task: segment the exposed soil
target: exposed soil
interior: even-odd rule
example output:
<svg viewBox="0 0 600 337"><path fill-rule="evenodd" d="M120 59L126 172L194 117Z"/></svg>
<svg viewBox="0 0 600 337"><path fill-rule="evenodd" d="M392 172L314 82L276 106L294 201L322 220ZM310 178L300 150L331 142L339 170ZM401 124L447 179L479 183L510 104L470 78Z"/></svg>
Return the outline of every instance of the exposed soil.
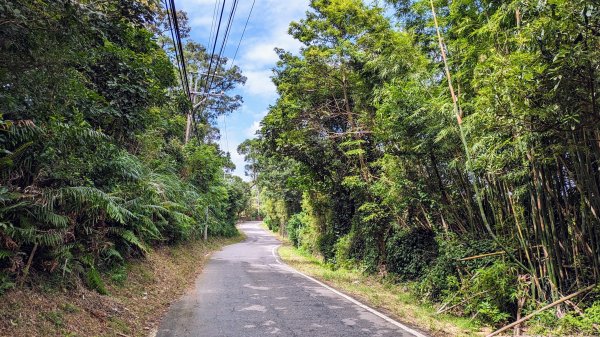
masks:
<svg viewBox="0 0 600 337"><path fill-rule="evenodd" d="M12 290L0 297L0 336L26 337L35 336L147 336L155 329L171 303L179 298L193 283L211 253L223 246L240 240L240 237L232 239L211 239L208 243L200 242L189 243L173 247L160 247L149 253L145 259L130 262L124 271L125 279L120 282L112 281L108 275L104 276L109 295L101 295L82 286L72 289L50 288L42 282L27 288Z"/></svg>

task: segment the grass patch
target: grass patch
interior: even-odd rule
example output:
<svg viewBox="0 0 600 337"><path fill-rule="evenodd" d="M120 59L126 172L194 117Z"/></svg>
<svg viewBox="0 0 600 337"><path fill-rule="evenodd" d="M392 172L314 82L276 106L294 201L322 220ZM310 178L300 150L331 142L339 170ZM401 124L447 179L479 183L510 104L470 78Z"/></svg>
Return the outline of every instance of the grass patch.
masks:
<svg viewBox="0 0 600 337"><path fill-rule="evenodd" d="M42 316L57 327L62 327L64 323L64 318L62 313L57 311L51 311L49 312L43 313Z"/></svg>
<svg viewBox="0 0 600 337"><path fill-rule="evenodd" d="M285 243L278 251L281 259L291 266L304 273L320 280L331 286L348 294L362 302L370 305L385 313L389 314L402 322L424 330L434 336L462 336L466 337L481 336L491 331L480 327L470 319L443 314L437 314L436 309L429 304L423 303L407 290L406 285L385 282L373 276L364 275L360 270L351 270L340 268L335 270L310 254L295 248Z"/></svg>
<svg viewBox="0 0 600 337"><path fill-rule="evenodd" d="M80 312L80 309L76 306L70 303L64 303L61 309L66 313L76 313Z"/></svg>
<svg viewBox="0 0 600 337"><path fill-rule="evenodd" d="M131 333L130 328L128 322L117 317L113 316L108 319L109 323L109 325L112 329L113 331L120 332L127 335L127 334Z"/></svg>

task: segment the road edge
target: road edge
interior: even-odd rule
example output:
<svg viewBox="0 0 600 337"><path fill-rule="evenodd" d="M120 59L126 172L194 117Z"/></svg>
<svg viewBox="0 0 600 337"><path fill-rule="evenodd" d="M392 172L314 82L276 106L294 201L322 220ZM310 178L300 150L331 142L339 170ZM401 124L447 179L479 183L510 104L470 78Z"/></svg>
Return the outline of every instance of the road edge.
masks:
<svg viewBox="0 0 600 337"><path fill-rule="evenodd" d="M403 330L408 333L416 337L430 337L397 321L375 309L357 300L350 296L345 294L326 284L312 277L301 272L282 261L278 253L278 250L281 244L273 247L271 252L275 259L277 263L288 268L295 273L302 276L307 279L331 291L337 295L354 304L366 310Z"/></svg>

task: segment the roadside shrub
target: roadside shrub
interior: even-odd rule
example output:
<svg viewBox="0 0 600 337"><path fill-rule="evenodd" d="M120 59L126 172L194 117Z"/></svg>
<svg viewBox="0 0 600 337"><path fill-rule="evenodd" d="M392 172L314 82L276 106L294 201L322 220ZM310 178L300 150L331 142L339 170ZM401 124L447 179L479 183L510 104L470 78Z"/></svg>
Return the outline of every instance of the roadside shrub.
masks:
<svg viewBox="0 0 600 337"><path fill-rule="evenodd" d="M300 244L303 249L307 251L321 256L326 260L333 258L332 249L335 239L329 227L331 215L330 205L330 201L328 197L318 193L303 193L302 208L305 215L306 225L300 231Z"/></svg>
<svg viewBox="0 0 600 337"><path fill-rule="evenodd" d="M307 222L305 213L298 213L291 216L286 226L288 237L292 243L296 247L300 247L300 230L305 226Z"/></svg>
<svg viewBox="0 0 600 337"><path fill-rule="evenodd" d="M435 240L435 235L432 231L422 228L401 230L397 232L386 241L386 263L388 271L396 275L402 280L414 280L420 278L438 255L438 246Z"/></svg>
<svg viewBox="0 0 600 337"><path fill-rule="evenodd" d="M392 219L388 210L381 205L375 202L365 202L361 204L352 220L352 226L354 234L351 246L351 252L352 256L361 261L361 265L365 267L365 272L370 273L377 273L386 261L383 258L386 252L385 242L388 230L392 225Z"/></svg>
<svg viewBox="0 0 600 337"><path fill-rule="evenodd" d="M319 235L317 239L316 246L320 254L322 255L326 262L330 262L334 257L334 246L336 242L336 238L330 230Z"/></svg>
<svg viewBox="0 0 600 337"><path fill-rule="evenodd" d="M600 335L600 300L596 300L590 307L586 308L583 315L578 315L574 313L569 313L558 322L559 328L560 329L559 333L569 333L576 332L584 334Z"/></svg>
<svg viewBox="0 0 600 337"><path fill-rule="evenodd" d="M466 288L465 298L469 298L467 306L467 311L474 314L477 313L479 319L483 322L496 324L506 321L510 316L510 312L514 311L514 301L517 290L517 274L515 268L510 264L503 261L496 261L491 266L483 268L477 269L474 275ZM481 298L478 298L477 294L481 294Z"/></svg>
<svg viewBox="0 0 600 337"><path fill-rule="evenodd" d="M318 234L316 228L309 223L307 225L298 229L297 232L299 244L299 248L304 251L308 252L312 254L318 254L319 252L316 245Z"/></svg>
<svg viewBox="0 0 600 337"><path fill-rule="evenodd" d="M443 301L447 298L454 295L459 289L460 283L458 269L459 264L458 259L466 255L464 246L453 235L438 235L435 239L438 246L438 255L421 278L420 282L415 287L418 296L434 302Z"/></svg>
<svg viewBox="0 0 600 337"><path fill-rule="evenodd" d="M558 330L559 328L558 320L556 316L556 312L552 310L546 310L536 315L529 320L527 324L528 328L527 332L531 335L545 335L549 334L549 332ZM539 303L541 306L548 303Z"/></svg>
<svg viewBox="0 0 600 337"><path fill-rule="evenodd" d="M456 233L445 233L435 236L435 241L438 247L437 256L426 269L415 289L419 296L434 302L443 302L448 301L452 298L456 298L455 293L460 288L465 286L463 278L467 278L476 273L478 269L487 267L497 261L498 256L493 256L475 259L467 261L460 261L464 258L481 254L493 252L498 250L495 244L491 240L487 240L471 236L461 236L460 239Z"/></svg>
<svg viewBox="0 0 600 337"><path fill-rule="evenodd" d="M334 247L335 255L334 256L336 266L349 269L353 267L355 263L355 259L351 255L352 243L354 234L352 232L340 238L336 243Z"/></svg>
<svg viewBox="0 0 600 337"><path fill-rule="evenodd" d="M284 201L270 198L266 196L263 196L263 202L261 206L262 210L266 215L264 221L265 223L271 231L279 231L287 222L288 216ZM285 227L282 228L285 229Z"/></svg>
<svg viewBox="0 0 600 337"><path fill-rule="evenodd" d="M269 216L267 216L264 218L264 222L267 226L269 230L274 231L278 231L279 229L279 223Z"/></svg>

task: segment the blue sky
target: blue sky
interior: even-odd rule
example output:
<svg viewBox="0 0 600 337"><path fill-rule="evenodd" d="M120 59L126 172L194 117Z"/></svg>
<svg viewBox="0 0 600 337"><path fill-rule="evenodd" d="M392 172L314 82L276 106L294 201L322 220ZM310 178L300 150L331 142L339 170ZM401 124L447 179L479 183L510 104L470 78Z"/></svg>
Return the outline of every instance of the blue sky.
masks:
<svg viewBox="0 0 600 337"><path fill-rule="evenodd" d="M223 118L219 118L219 125L222 135L220 143L222 149L229 150L236 168L235 174L248 180L243 171L244 164L243 157L236 152L237 146L247 138L252 138L261 120L267 112L269 105L274 103L277 97L275 88L271 81L272 69L278 60L274 50L275 46L295 53L300 49L300 43L287 34L289 23L303 18L305 13L308 9L308 0L256 0L256 2L235 62L241 68L244 75L248 78L245 86L240 88L239 92L244 98L244 103L239 110L225 118L227 134ZM194 41L207 45L213 17L213 12L216 0L175 0L177 8L187 12L191 29L191 37ZM241 0L239 4L224 56L232 58L240 38L248 13L252 4L252 0ZM226 16L233 0L226 0Z"/></svg>

